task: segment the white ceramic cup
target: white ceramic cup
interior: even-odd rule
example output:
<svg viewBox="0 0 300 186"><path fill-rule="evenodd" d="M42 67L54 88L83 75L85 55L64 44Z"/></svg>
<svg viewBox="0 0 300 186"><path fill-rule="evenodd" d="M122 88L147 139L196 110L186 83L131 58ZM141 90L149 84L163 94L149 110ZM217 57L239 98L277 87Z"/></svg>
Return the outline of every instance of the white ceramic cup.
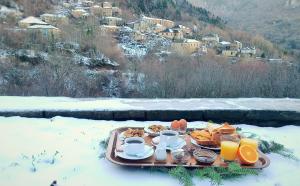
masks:
<svg viewBox="0 0 300 186"><path fill-rule="evenodd" d="M145 149L145 140L143 138L139 137L129 137L131 138L127 138L125 139L124 148L124 152L129 155L135 155L143 153Z"/></svg>
<svg viewBox="0 0 300 186"><path fill-rule="evenodd" d="M179 135L177 131L169 130L163 130L165 131L161 131L160 135L160 139L161 141L159 142L165 142L168 147L173 146L177 144L178 136Z"/></svg>

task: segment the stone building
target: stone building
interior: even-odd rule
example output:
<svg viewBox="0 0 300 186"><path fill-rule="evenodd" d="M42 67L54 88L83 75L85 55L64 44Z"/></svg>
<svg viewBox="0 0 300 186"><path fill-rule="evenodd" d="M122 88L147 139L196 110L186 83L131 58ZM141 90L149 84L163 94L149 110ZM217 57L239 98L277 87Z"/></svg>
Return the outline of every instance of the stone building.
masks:
<svg viewBox="0 0 300 186"><path fill-rule="evenodd" d="M30 16L24 19L20 20L18 24L20 28L25 29L25 31L27 31L33 33L40 33L44 36L49 37L55 37L55 38L59 37L61 32L60 29L57 28L43 21L38 18Z"/></svg>
<svg viewBox="0 0 300 186"><path fill-rule="evenodd" d="M100 22L102 22L100 23L104 25L115 26L121 26L125 24L125 22L122 18L114 17L103 17Z"/></svg>
<svg viewBox="0 0 300 186"><path fill-rule="evenodd" d="M242 48L241 51L241 56L246 57L254 57L256 54L256 48L254 47L244 47L246 48Z"/></svg>
<svg viewBox="0 0 300 186"><path fill-rule="evenodd" d="M218 45L219 41L220 43L220 39L218 35L219 34L207 34L209 35L204 35L206 36L202 37L202 41L205 45L209 47L213 47L217 45Z"/></svg>
<svg viewBox="0 0 300 186"><path fill-rule="evenodd" d="M104 17L120 16L122 13L121 9L117 7L113 7L110 2L104 2L99 5L95 5L90 7L90 10L92 14L97 16Z"/></svg>
<svg viewBox="0 0 300 186"><path fill-rule="evenodd" d="M75 18L82 18L90 16L89 15L89 13L85 10L81 8L76 8L77 9L73 9L71 12L71 15Z"/></svg>
<svg viewBox="0 0 300 186"><path fill-rule="evenodd" d="M99 29L100 27L100 32L103 33L115 33L119 31L120 29L120 27L118 26L102 25L100 25Z"/></svg>
<svg viewBox="0 0 300 186"><path fill-rule="evenodd" d="M173 42L171 46L172 50L176 52L176 53L183 54L191 54L197 52L202 47L202 43L199 41L192 39L184 39L180 41L177 41Z"/></svg>
<svg viewBox="0 0 300 186"><path fill-rule="evenodd" d="M151 32L158 27L156 26L158 25L165 29L174 27L175 23L172 21L164 19L155 18L143 16L140 19L134 22L128 24L129 26L135 30L137 30L141 32Z"/></svg>
<svg viewBox="0 0 300 186"><path fill-rule="evenodd" d="M178 30L179 31L184 35L192 35L192 30L190 28L183 25L177 25L173 27L174 30Z"/></svg>
<svg viewBox="0 0 300 186"><path fill-rule="evenodd" d="M38 25L49 25L49 24L43 21L38 18L31 16L28 17L19 21L18 24L20 28L28 28L29 26Z"/></svg>
<svg viewBox="0 0 300 186"><path fill-rule="evenodd" d="M68 24L69 20L69 18L67 16L58 14L43 14L40 16L43 21L49 24L55 25L59 25Z"/></svg>
<svg viewBox="0 0 300 186"><path fill-rule="evenodd" d="M174 40L180 40L184 38L183 34L181 30L173 29L168 28L158 34L166 38Z"/></svg>

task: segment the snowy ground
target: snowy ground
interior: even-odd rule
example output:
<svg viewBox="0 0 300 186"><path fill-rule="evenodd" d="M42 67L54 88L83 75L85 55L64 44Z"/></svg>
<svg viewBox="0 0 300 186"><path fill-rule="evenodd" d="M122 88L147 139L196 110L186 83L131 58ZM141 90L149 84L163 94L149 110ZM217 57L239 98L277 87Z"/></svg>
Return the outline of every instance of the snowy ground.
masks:
<svg viewBox="0 0 300 186"><path fill-rule="evenodd" d="M117 186L137 186L141 185L146 186L175 186L180 184L176 180L164 174L158 173L150 173L141 169L129 169L120 167L109 162L105 159L98 158L102 150L99 145L100 141L108 136L110 130L122 126L141 126L152 123L162 123L160 122L144 122L128 121L124 122L108 121L98 121L69 118L57 117L50 119L34 119L15 117L5 118L0 116L0 129L1 133L0 138L0 186L18 186L24 185L28 186L49 185L53 180L57 180L59 186L90 186L101 185L106 186L110 185ZM270 167L264 169L260 176L249 176L233 181L225 181L224 185L236 186L240 185L247 186L259 185L264 186L294 186L298 185L300 171L299 167L300 163L293 160L286 159L276 154L270 154L271 163ZM273 140L284 144L289 148L294 150L296 156L300 157L300 147L297 143L300 139L300 127L291 126L287 126L280 128L263 128L246 125L240 125L244 131L254 132L266 139ZM201 181L194 178L195 185L209 185L209 180ZM188 124L192 127L206 125L201 122L195 122ZM58 154L54 156L57 150Z"/></svg>
<svg viewBox="0 0 300 186"><path fill-rule="evenodd" d="M226 110L279 110L300 112L300 99L283 98L279 99L261 98L220 98L184 99L129 99L107 98L79 98L57 97L29 97L7 96L0 96L0 111L38 111L45 110L49 111L58 110L79 111L94 110L169 110L212 110L219 110L217 109Z"/></svg>

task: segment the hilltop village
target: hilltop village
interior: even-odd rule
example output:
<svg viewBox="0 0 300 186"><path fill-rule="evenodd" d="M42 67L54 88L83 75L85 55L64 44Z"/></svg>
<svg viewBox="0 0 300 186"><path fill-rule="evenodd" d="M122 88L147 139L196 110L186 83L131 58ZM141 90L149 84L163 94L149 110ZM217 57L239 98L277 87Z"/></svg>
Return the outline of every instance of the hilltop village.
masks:
<svg viewBox="0 0 300 186"><path fill-rule="evenodd" d="M43 14L38 17L27 17L19 20L17 30L21 31L42 33L43 36L55 38L59 38L62 30L60 29L61 25L67 24L71 20L79 21L87 19L90 17L96 17L99 23L97 30L98 31L104 34L108 34L121 35L122 32L127 31L127 36L138 45L147 42L153 38L157 38L164 39L166 44L164 53L175 53L183 55L206 55L209 49L210 50L214 51L214 54L229 57L239 57L243 56L248 57L256 57L256 50L255 46L245 46L239 41L224 41L218 34L212 33L202 36L202 38L197 40L193 36L197 27L191 28L187 26L179 24L171 20L163 19L141 15L138 20L128 21L122 18L122 10L118 7L114 6L109 2L96 3L92 1L77 1L65 0L56 12ZM125 51L132 46L128 46L128 39L121 46Z"/></svg>

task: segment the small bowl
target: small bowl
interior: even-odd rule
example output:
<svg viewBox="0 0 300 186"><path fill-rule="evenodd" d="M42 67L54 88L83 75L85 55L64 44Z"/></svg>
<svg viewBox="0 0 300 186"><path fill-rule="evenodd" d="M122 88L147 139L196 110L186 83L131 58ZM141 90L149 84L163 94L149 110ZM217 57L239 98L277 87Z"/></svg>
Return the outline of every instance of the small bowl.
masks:
<svg viewBox="0 0 300 186"><path fill-rule="evenodd" d="M174 162L174 163L179 164L185 164L189 161L190 157L190 156L188 152L183 150L184 149L179 149L171 151L172 158Z"/></svg>
<svg viewBox="0 0 300 186"><path fill-rule="evenodd" d="M214 163L215 159L216 161L217 155L214 151L203 149L196 149L195 151L194 149L193 155L196 160L201 163L206 164L210 164Z"/></svg>

